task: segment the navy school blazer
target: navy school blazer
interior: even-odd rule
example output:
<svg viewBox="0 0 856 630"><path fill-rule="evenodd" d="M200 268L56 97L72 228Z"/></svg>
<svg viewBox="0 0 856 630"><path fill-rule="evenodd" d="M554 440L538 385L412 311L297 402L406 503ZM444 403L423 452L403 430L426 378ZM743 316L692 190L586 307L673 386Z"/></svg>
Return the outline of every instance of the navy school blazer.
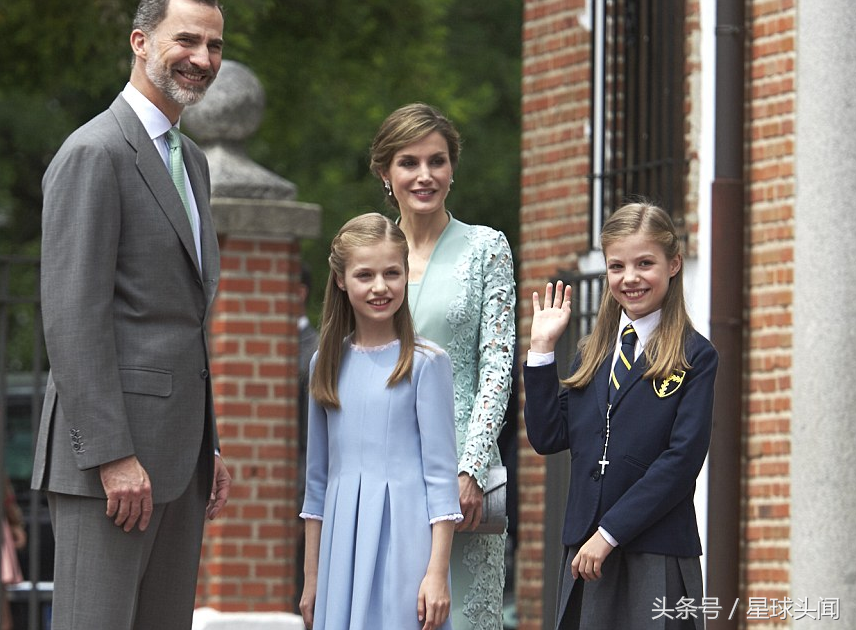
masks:
<svg viewBox="0 0 856 630"><path fill-rule="evenodd" d="M528 439L537 453L544 455L569 450L571 455L571 477L562 540L569 547L579 547L601 526L614 537L625 551L686 557L702 555L693 500L696 479L704 462L710 442L715 377L719 356L710 342L694 330L687 334L686 352L691 368L664 381L642 380L646 364L643 353L633 365L614 402L610 417L610 436L605 473L600 474L605 432L611 352L598 370L591 384L583 389L568 389L559 385L555 363L536 367L524 366L525 407L524 412ZM575 371L581 361L578 353L572 366Z"/></svg>

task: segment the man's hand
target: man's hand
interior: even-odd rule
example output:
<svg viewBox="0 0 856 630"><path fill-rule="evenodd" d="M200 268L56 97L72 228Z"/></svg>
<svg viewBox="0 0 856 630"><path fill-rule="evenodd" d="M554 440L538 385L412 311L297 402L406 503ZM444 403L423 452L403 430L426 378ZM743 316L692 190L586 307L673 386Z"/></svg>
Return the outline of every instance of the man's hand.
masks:
<svg viewBox="0 0 856 630"><path fill-rule="evenodd" d="M207 507L206 514L209 520L215 519L220 512L225 507L228 497L231 484L231 477L219 454L214 456L214 476L212 488Z"/></svg>
<svg viewBox="0 0 856 630"><path fill-rule="evenodd" d="M148 474L134 454L124 458L103 464L99 467L102 484L107 497L107 516L113 518L116 525L129 532L137 525L140 531L145 531L151 518L153 510L152 490Z"/></svg>

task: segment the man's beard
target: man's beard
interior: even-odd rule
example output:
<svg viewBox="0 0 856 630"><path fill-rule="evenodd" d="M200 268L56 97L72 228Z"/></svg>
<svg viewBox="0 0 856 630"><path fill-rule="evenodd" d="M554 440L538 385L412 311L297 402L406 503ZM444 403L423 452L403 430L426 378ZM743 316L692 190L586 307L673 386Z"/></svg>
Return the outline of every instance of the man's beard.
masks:
<svg viewBox="0 0 856 630"><path fill-rule="evenodd" d="M169 68L163 64L161 56L156 53L146 62L145 71L150 81L166 96L173 101L183 106L193 105L201 101L216 76L213 71L200 69L189 63L185 63L180 66ZM173 72L180 71L190 74L200 74L208 76L205 84L200 86L181 86L173 76Z"/></svg>

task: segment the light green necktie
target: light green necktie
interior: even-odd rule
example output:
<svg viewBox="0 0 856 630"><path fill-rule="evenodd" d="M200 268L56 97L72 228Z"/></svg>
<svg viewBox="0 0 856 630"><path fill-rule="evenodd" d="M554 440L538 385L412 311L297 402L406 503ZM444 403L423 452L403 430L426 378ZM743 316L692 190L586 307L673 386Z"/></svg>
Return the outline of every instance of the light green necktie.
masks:
<svg viewBox="0 0 856 630"><path fill-rule="evenodd" d="M196 233L185 186L183 159L181 145L180 133L176 127L172 127L167 131L166 135L170 156L170 169L172 180L180 196L186 211L195 239Z"/></svg>

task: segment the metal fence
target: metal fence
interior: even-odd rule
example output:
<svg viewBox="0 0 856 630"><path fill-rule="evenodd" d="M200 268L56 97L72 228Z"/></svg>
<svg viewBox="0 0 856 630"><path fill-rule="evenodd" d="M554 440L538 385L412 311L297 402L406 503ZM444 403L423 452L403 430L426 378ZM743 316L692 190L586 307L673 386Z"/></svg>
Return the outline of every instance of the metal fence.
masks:
<svg viewBox="0 0 856 630"><path fill-rule="evenodd" d="M685 60L686 34L684 28L686 3L681 0L617 0L591 3L593 9L591 118L592 122L591 165L591 246L598 247L600 229L610 213L625 203L641 195L660 205L670 213L680 234L684 236L684 205L687 171L685 139Z"/></svg>
<svg viewBox="0 0 856 630"><path fill-rule="evenodd" d="M24 515L27 534L27 546L18 552L24 579L22 583L5 585L16 630L48 630L50 626L52 587L53 539L45 500L41 492L29 490L35 437L37 433L45 385L47 362L44 348L40 305L39 260L33 257L0 256L0 419L3 429L0 433L0 467L11 481L17 501ZM0 519L6 519L4 502L0 502Z"/></svg>

